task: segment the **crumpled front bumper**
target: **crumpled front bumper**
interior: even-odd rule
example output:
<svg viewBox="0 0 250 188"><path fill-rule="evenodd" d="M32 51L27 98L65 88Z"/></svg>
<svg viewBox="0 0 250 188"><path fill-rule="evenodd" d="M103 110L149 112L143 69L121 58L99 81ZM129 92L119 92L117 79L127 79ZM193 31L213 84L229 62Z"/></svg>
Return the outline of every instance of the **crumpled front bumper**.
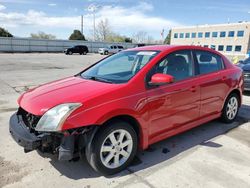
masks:
<svg viewBox="0 0 250 188"><path fill-rule="evenodd" d="M40 137L40 138L33 133L30 132L30 131L24 123L21 116L18 116L16 113L12 115L9 122L9 131L13 138L19 145L23 147L25 151L31 151L36 149L40 147L42 143L42 137Z"/></svg>

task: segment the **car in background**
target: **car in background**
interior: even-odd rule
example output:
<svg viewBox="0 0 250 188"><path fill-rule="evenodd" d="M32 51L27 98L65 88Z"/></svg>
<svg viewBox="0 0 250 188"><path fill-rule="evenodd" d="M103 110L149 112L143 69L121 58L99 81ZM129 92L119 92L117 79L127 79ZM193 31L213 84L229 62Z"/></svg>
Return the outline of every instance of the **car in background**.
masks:
<svg viewBox="0 0 250 188"><path fill-rule="evenodd" d="M242 70L238 67L233 65L225 56L211 49L195 46L176 46L158 45L129 49L105 58L73 76L48 83L30 90L20 96L18 100L19 109L10 117L9 130L14 140L23 147L25 152L36 150L58 154L58 160L70 160L79 153L85 155L88 162L96 171L106 175L117 173L126 168L132 161L139 149L146 149L152 144L218 118L227 123L231 123L236 119L242 99L242 91L243 83Z"/></svg>
<svg viewBox="0 0 250 188"><path fill-rule="evenodd" d="M243 67L248 64L250 64L250 57L246 58L245 60L241 60L236 64L237 66L242 68Z"/></svg>
<svg viewBox="0 0 250 188"><path fill-rule="evenodd" d="M86 55L89 51L87 46L83 45L77 45L72 47L71 47L64 50L64 53L67 55L73 55L71 54L77 53L81 55Z"/></svg>
<svg viewBox="0 0 250 188"><path fill-rule="evenodd" d="M246 59L238 62L237 65L239 67L243 70L244 82L244 91L250 91L250 57Z"/></svg>
<svg viewBox="0 0 250 188"><path fill-rule="evenodd" d="M114 54L119 52L125 49L124 48L124 47L120 45L111 45L106 48L100 48L98 49L98 53L102 55Z"/></svg>

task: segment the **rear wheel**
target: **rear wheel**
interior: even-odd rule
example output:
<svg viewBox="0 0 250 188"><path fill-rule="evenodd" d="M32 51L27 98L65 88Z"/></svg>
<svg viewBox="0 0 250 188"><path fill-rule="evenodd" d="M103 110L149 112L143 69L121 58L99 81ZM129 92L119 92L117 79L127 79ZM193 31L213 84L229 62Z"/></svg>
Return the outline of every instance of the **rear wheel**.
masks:
<svg viewBox="0 0 250 188"><path fill-rule="evenodd" d="M103 129L99 130L99 132L95 136L90 146L86 148L86 157L91 166L98 172L107 175L111 175L119 172L124 169L130 164L134 157L136 153L137 149L137 135L132 126L125 122L114 122L109 125Z"/></svg>
<svg viewBox="0 0 250 188"><path fill-rule="evenodd" d="M105 50L104 55L108 55L108 51L106 51Z"/></svg>
<svg viewBox="0 0 250 188"><path fill-rule="evenodd" d="M232 93L232 95L231 93L227 99L226 99L223 109L222 113L221 120L226 123L231 123L236 119L239 109L239 97L236 93Z"/></svg>
<svg viewBox="0 0 250 188"><path fill-rule="evenodd" d="M74 53L71 51L69 51L68 54L71 55Z"/></svg>
<svg viewBox="0 0 250 188"><path fill-rule="evenodd" d="M86 55L88 53L85 51L84 50L83 55Z"/></svg>

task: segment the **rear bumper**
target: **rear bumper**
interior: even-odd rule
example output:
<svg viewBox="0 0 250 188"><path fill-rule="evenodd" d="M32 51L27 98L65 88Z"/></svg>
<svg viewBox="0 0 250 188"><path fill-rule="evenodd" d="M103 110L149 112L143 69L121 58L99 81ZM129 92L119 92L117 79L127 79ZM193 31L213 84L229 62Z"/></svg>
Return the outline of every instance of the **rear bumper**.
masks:
<svg viewBox="0 0 250 188"><path fill-rule="evenodd" d="M40 147L42 143L42 138L37 137L35 134L30 132L30 131L24 123L21 117L22 116L18 116L16 113L12 115L9 122L9 131L14 140L21 146L23 147L25 151L29 151L34 150Z"/></svg>

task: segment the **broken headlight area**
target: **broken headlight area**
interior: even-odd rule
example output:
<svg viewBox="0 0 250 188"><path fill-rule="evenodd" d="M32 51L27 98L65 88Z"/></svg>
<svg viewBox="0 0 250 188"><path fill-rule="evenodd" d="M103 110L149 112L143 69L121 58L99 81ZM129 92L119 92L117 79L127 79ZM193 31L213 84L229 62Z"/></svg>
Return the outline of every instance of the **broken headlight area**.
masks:
<svg viewBox="0 0 250 188"><path fill-rule="evenodd" d="M81 151L92 138L93 133L94 133L98 126L88 126L75 129L71 129L66 131L60 132L42 132L36 131L36 127L41 117L31 114L27 112L23 109L19 108L18 112L12 115L10 119L10 123L9 130L12 136L17 143L23 147L25 152L29 152L36 149L44 153L58 154L58 160L70 160Z"/></svg>

